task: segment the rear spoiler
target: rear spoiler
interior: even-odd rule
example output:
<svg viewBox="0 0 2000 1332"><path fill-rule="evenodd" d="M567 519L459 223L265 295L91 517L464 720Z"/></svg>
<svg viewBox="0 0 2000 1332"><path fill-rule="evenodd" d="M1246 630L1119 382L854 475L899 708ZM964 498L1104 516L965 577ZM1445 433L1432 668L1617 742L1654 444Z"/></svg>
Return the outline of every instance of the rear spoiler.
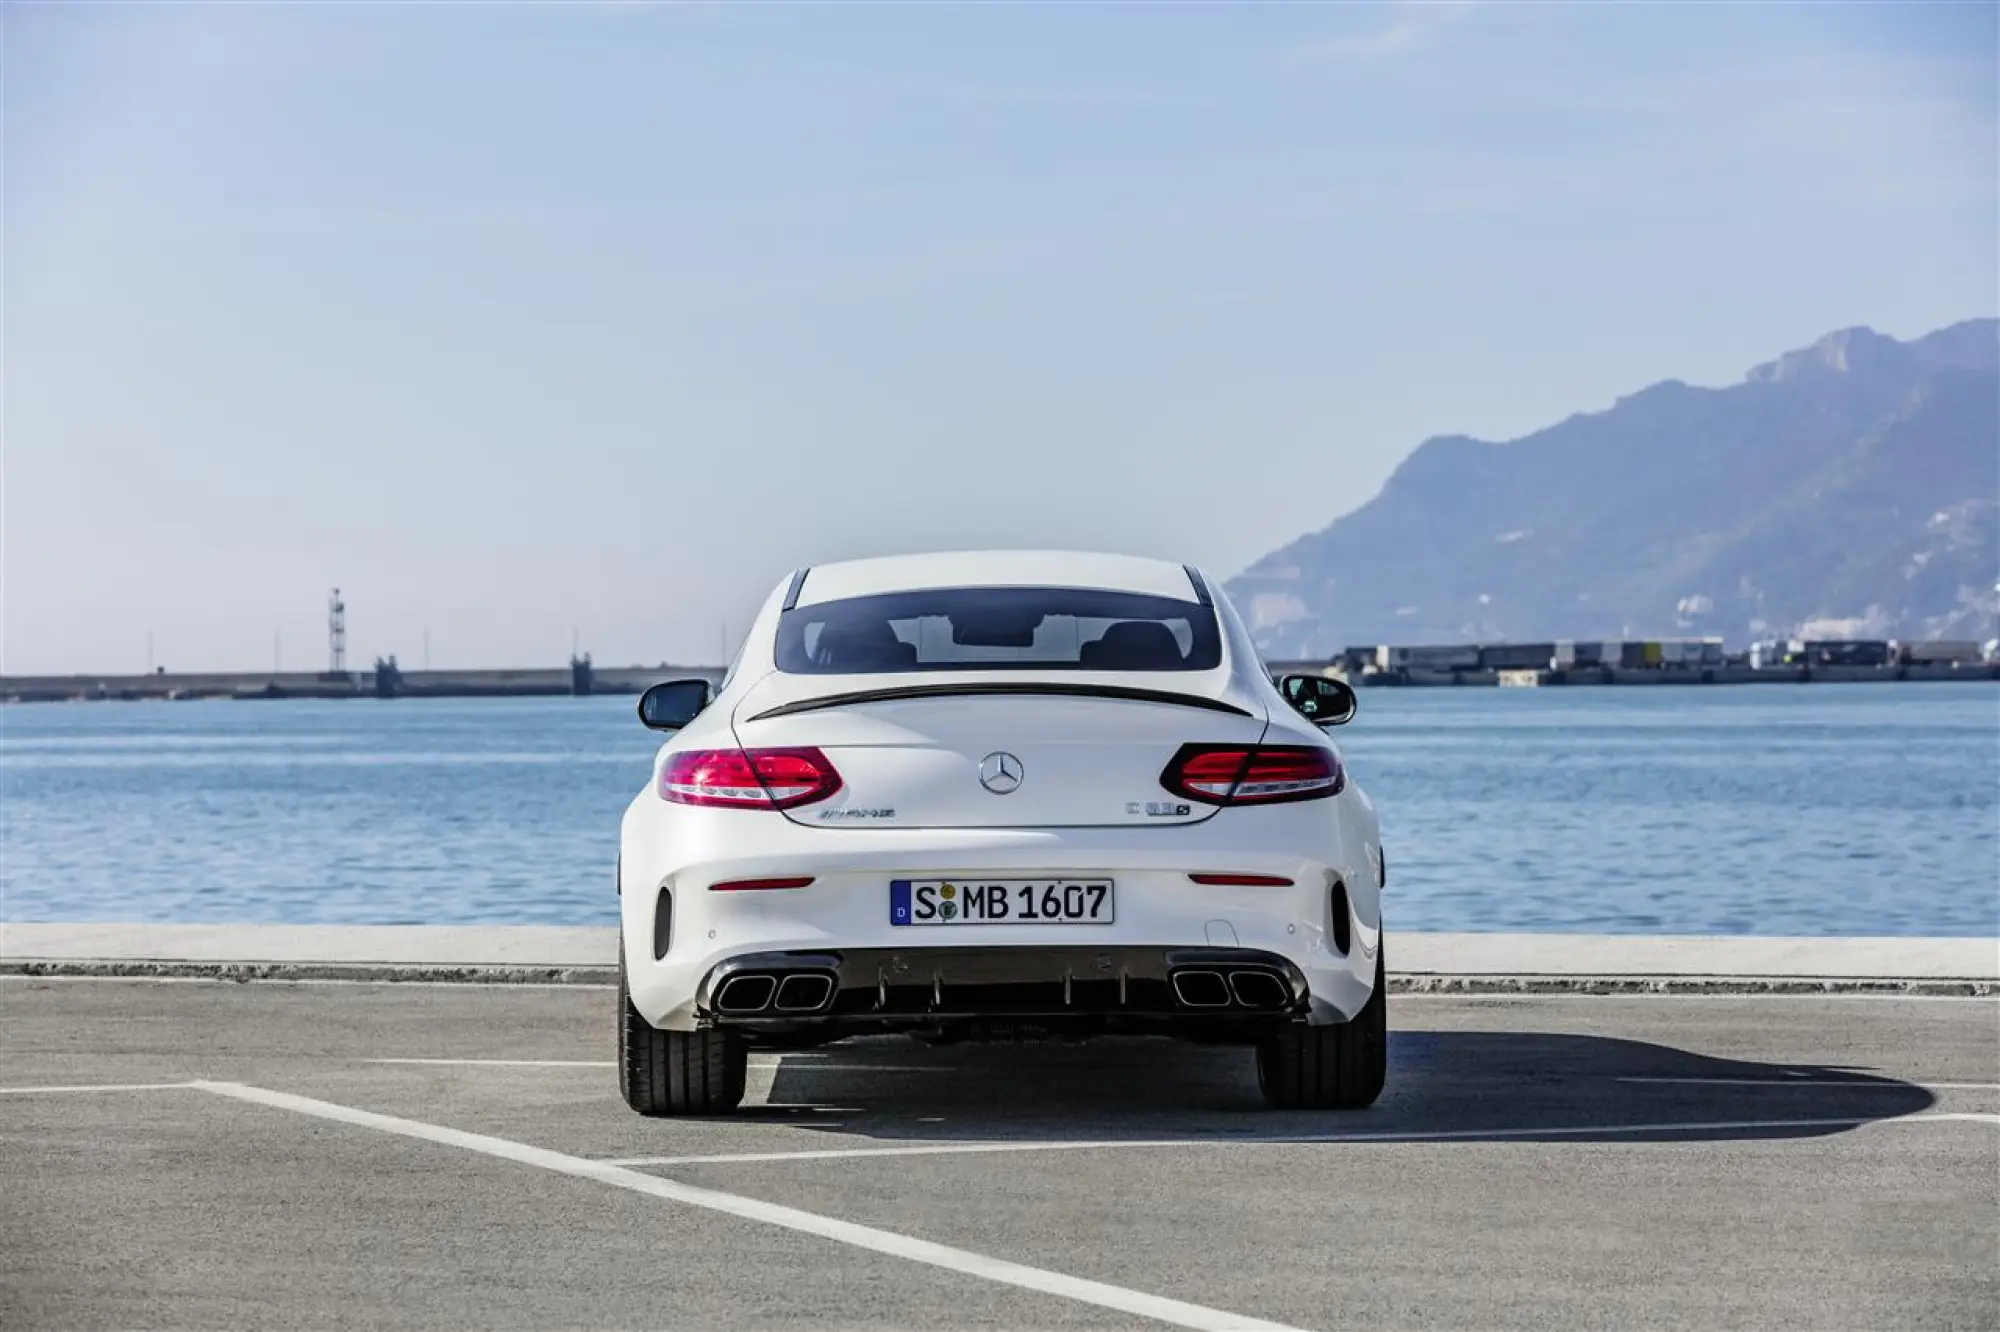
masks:
<svg viewBox="0 0 2000 1332"><path fill-rule="evenodd" d="M1060 696L1113 699L1189 707L1255 718L1254 712L1212 697L1166 690L1103 684L1042 681L985 681L880 687L799 700L772 707L747 719L753 721L856 704L927 698L978 696Z"/></svg>

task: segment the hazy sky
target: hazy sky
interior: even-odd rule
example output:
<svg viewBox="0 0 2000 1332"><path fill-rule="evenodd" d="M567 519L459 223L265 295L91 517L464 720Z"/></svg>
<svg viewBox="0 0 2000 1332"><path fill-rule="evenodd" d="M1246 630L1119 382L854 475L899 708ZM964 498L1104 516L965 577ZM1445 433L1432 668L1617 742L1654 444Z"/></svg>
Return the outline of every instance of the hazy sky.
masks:
<svg viewBox="0 0 2000 1332"><path fill-rule="evenodd" d="M1111 6L5 5L4 670L143 670L148 630L169 669L267 666L279 630L287 668L322 666L326 589L348 595L351 663L389 652L419 666L427 626L434 665L560 665L576 630L600 663L712 660L770 585L798 563L937 546L1064 545L1176 556L1225 574L1366 500L1421 438L1443 432L1509 438L1667 377L1726 384L1754 363L1852 323L1907 337L2000 307L2000 33L1994 5Z"/></svg>

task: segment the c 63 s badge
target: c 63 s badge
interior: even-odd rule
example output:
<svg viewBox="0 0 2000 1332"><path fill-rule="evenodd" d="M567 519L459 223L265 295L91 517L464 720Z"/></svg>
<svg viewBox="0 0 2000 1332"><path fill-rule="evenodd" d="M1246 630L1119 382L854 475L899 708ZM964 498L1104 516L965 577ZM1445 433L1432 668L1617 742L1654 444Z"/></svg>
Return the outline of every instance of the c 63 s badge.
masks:
<svg viewBox="0 0 2000 1332"><path fill-rule="evenodd" d="M1126 813L1131 816L1156 817L1185 817L1191 813L1191 806L1186 803L1152 801L1148 802L1133 801L1126 804Z"/></svg>
<svg viewBox="0 0 2000 1332"><path fill-rule="evenodd" d="M892 807L875 807L871 808L850 808L822 810L817 817L822 821L865 819L893 819L896 815L896 810Z"/></svg>

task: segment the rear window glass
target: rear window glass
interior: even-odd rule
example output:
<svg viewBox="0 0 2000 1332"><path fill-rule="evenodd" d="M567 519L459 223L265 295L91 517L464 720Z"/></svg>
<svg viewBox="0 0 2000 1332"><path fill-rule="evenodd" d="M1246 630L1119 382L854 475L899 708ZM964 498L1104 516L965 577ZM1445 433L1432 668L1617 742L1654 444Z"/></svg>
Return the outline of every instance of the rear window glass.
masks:
<svg viewBox="0 0 2000 1332"><path fill-rule="evenodd" d="M1220 663L1219 631L1213 609L1193 601L1108 590L1047 587L921 589L796 607L780 615L775 654L777 669L794 674L859 674L952 670L1032 669L1160 672L1209 670Z"/></svg>

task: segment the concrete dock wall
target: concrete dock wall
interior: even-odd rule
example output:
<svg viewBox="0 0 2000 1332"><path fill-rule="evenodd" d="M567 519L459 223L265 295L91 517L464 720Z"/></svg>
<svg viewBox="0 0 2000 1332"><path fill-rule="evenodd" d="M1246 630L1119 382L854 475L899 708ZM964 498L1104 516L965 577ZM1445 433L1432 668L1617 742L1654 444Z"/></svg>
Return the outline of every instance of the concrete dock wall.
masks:
<svg viewBox="0 0 2000 1332"><path fill-rule="evenodd" d="M1935 663L1876 667L1848 666L1781 666L1759 669L1742 666L1683 667L1588 667L1544 669L1436 671L1414 670L1397 675L1369 674L1354 678L1356 684L1386 687L1452 687L1736 685L1822 683L1907 683L2000 680L2000 663L1962 664Z"/></svg>
<svg viewBox="0 0 2000 1332"><path fill-rule="evenodd" d="M316 698L374 698L377 693L376 673L369 669L332 677L310 672L179 673L116 675L26 676L0 677L0 702ZM562 696L576 692L576 678L570 667L478 670L399 670L394 692L401 697ZM590 694L636 694L660 680L700 677L719 682L723 671L716 667L664 665L590 668Z"/></svg>

